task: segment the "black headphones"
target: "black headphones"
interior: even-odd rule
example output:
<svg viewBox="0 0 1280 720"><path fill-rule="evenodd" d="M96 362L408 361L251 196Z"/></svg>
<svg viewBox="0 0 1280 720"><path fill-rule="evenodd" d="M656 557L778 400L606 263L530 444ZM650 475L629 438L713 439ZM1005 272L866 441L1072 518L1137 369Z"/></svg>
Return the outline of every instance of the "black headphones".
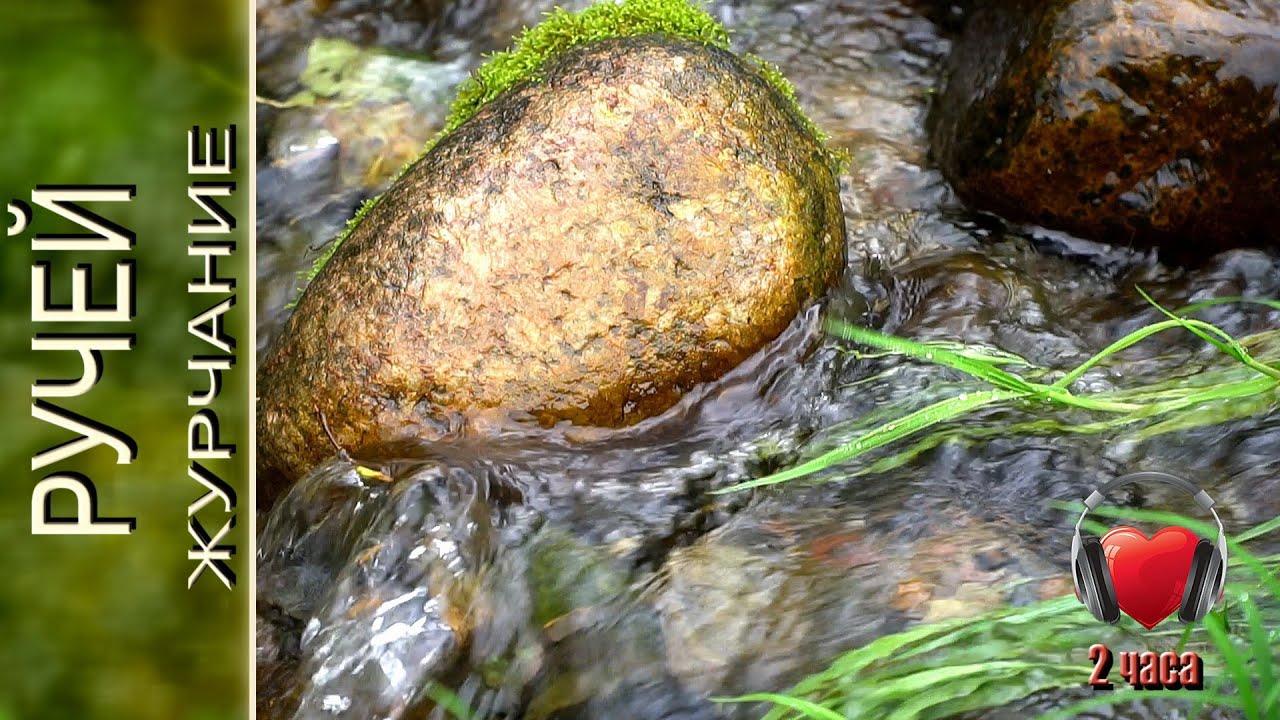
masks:
<svg viewBox="0 0 1280 720"><path fill-rule="evenodd" d="M1106 495L1118 487L1142 481L1161 482L1183 490L1192 496L1197 505L1211 513L1219 526L1216 544L1200 538L1195 549L1178 615L1180 622L1189 623L1202 619L1221 596L1225 580L1227 548L1224 528L1213 506L1215 501L1193 483L1168 474L1148 471L1125 475L1095 490L1084 500L1085 508L1076 524L1072 544L1071 561L1076 592L1081 601L1099 621L1116 624L1121 613L1100 538L1093 536L1081 536L1081 526L1087 514L1107 499Z"/></svg>

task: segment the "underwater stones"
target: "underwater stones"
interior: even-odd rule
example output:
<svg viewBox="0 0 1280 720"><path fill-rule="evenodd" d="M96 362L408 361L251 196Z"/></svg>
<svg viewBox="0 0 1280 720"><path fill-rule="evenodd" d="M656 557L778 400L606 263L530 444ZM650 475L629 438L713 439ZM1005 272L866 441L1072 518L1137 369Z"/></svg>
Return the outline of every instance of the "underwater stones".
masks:
<svg viewBox="0 0 1280 720"><path fill-rule="evenodd" d="M265 468L294 478L334 451L320 420L322 413L337 442L351 451L397 437L431 437L459 417L498 408L550 425L560 421L607 427L624 426L664 411L696 384L717 378L774 338L836 279L843 266L844 224L830 157L795 109L756 68L729 52L666 36L648 35L591 42L548 62L538 82L518 83L448 135L398 180L350 233L308 288L260 372L259 453Z"/></svg>
<svg viewBox="0 0 1280 720"><path fill-rule="evenodd" d="M1040 547L1018 523L1012 533L1003 526L979 522L958 505L929 507L929 522L896 518L846 505L828 508L800 507L791 495L786 500L764 501L732 517L727 523L688 546L673 550L663 567L661 593L654 602L662 622L668 668L689 689L711 697L744 694L771 687L791 687L848 651L913 624L980 615L1006 602L1018 602L1019 588L1038 592L1041 578L1058 577L1054 566L1039 556Z"/></svg>
<svg viewBox="0 0 1280 720"><path fill-rule="evenodd" d="M1194 0L1001 0L974 8L948 62L947 78L931 116L935 158L961 197L975 206L1015 219L1064 230L1095 240L1160 247L1175 256L1200 255L1230 246L1276 246L1280 190L1280 5L1232 0L1211 3Z"/></svg>

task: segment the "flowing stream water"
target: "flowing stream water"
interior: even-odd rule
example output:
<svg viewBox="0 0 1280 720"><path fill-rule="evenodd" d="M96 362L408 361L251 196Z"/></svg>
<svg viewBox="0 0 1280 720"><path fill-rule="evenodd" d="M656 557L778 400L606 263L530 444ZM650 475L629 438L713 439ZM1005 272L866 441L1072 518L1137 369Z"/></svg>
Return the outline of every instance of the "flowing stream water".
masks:
<svg viewBox="0 0 1280 720"><path fill-rule="evenodd" d="M1073 517L1052 502L1078 500L1106 479L1137 469L1160 469L1196 481L1212 494L1230 531L1280 516L1280 398L1269 396L1248 416L1146 437L1135 426L1094 434L1003 430L1048 416L1067 426L1098 419L1082 410L994 405L948 426L952 438L889 470L867 473L868 459L802 482L756 492L716 493L853 438L853 423L916 406L947 393L984 390L981 382L929 363L857 353L821 332L825 316L916 339L978 343L1022 356L1039 367L1068 370L1122 335L1163 317L1136 294L1137 285L1171 308L1218 296L1280 297L1280 257L1251 249L1224 253L1193 269L1161 265L1151 253L1099 245L1041 229L1013 225L960 205L929 160L924 117L960 13L943 3L748 0L714 3L709 9L734 32L734 46L773 61L797 85L802 106L855 160L841 181L848 233L848 267L843 282L778 340L720 381L701 387L667 414L621 432L517 427L355 457L392 480L363 477L342 457L322 465L259 518L259 710L270 717L448 717L432 702L432 687L448 687L480 717L682 719L760 716L761 706L718 706L707 697L786 688L852 647L919 622L1070 593L1067 559ZM368 170L369 157L389 152L379 121L419 146L442 122L451 85L550 4L523 1L399 4L333 1L314 32L431 56L417 105L392 102L349 110L260 106L259 227L260 353L281 328L299 271L391 173ZM1171 331L1152 337L1083 379L1094 391L1188 378L1231 362L1190 333ZM281 98L295 91L302 42L261 17L296 10L261 0L259 94ZM1259 305L1218 305L1198 314L1239 338L1280 327L1280 312ZM1128 496L1139 503L1194 514L1186 498L1140 487ZM1171 706L1151 703L1099 710L1097 717L1170 717ZM1063 703L1070 694L1056 692L1007 710L1008 718Z"/></svg>

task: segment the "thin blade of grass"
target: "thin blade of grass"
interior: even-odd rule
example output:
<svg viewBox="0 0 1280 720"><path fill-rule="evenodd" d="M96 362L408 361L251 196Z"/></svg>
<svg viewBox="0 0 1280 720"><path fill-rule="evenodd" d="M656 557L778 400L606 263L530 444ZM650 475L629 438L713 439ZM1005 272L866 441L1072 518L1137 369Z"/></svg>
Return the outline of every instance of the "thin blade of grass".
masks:
<svg viewBox="0 0 1280 720"><path fill-rule="evenodd" d="M1280 385L1265 377L1254 377L1246 368L1234 367L1229 371L1207 372L1181 378L1184 386L1155 389L1120 390L1096 395L1152 407L1095 422L1064 422L1050 416L1000 427L957 426L932 432L896 453L878 459L849 473L849 477L878 474L897 468L945 442L958 442L966 445L1014 435L1093 434L1113 431L1163 414L1168 418L1134 431L1132 439L1141 440L1168 433L1222 423L1265 412L1271 404L1280 404ZM832 427L841 428L875 424L859 418ZM1208 394L1187 399L1189 393L1198 387L1206 387ZM1213 413L1195 406L1217 402ZM883 412L877 411L876 417L885 416ZM1216 385L1218 393L1210 392Z"/></svg>
<svg viewBox="0 0 1280 720"><path fill-rule="evenodd" d="M1175 312L1180 315L1197 311L1205 307L1226 304L1256 304L1266 306L1276 310L1280 310L1280 300L1255 298L1247 298L1239 296L1234 296L1230 297L1223 297L1210 299L1196 302L1179 309Z"/></svg>
<svg viewBox="0 0 1280 720"><path fill-rule="evenodd" d="M1000 369L990 362L972 358L941 348L889 335L835 320L828 320L828 331L844 340L856 342L946 366L981 379L999 388L1029 393L1034 388L1026 380Z"/></svg>
<svg viewBox="0 0 1280 720"><path fill-rule="evenodd" d="M1257 605L1250 599L1246 598L1241 605L1249 632L1249 638L1252 646L1251 653L1253 660L1253 667L1258 680L1259 689L1264 693L1274 686L1275 681L1273 664L1275 651L1271 644L1268 633ZM1265 717L1269 716L1270 704L1264 699L1259 712Z"/></svg>
<svg viewBox="0 0 1280 720"><path fill-rule="evenodd" d="M1189 720L1195 720L1200 717L1203 708L1212 704L1211 697L1218 695L1225 684L1225 680L1218 678L1208 687L1208 693L1197 692L1197 698L1188 713ZM1207 694L1210 698L1204 697Z"/></svg>
<svg viewBox="0 0 1280 720"><path fill-rule="evenodd" d="M907 704L918 706L903 713L903 717L930 720L953 717L965 713L1003 706L1041 691L1049 690L1060 687L1065 683L1060 680L1048 676L1035 679L1025 677L1016 685L1001 680L983 679L969 683L956 683L948 688L950 697L940 698L931 693L923 693Z"/></svg>
<svg viewBox="0 0 1280 720"><path fill-rule="evenodd" d="M850 651L837 660L823 676L847 677L856 675L875 662L889 659L901 650L939 636L945 637L956 629L979 622L980 618L960 618L940 623L917 626L903 632L879 637L856 650ZM803 682L794 688L798 693L808 691L807 684Z"/></svg>
<svg viewBox="0 0 1280 720"><path fill-rule="evenodd" d="M1240 708L1239 699L1233 696L1207 691L1188 693L1184 690L1118 690L1104 695L1099 695L1072 705L1039 715L1034 720L1061 720L1078 716L1086 711L1115 704L1161 698L1216 705L1221 707Z"/></svg>
<svg viewBox="0 0 1280 720"><path fill-rule="evenodd" d="M1213 338L1205 332L1195 326L1187 324L1187 320L1175 314L1161 305L1151 297L1140 287L1135 286L1135 290L1147 303L1151 305L1171 319L1177 321L1190 331L1216 347L1224 353L1230 354L1230 349L1219 340Z"/></svg>
<svg viewBox="0 0 1280 720"><path fill-rule="evenodd" d="M896 421L877 427L842 447L819 456L785 471L713 491L714 494L733 492L781 483L814 473L847 461L865 453L939 423L969 412L984 405L1024 396L1024 393L1007 390L991 390L953 397L933 404L909 414Z"/></svg>
<svg viewBox="0 0 1280 720"><path fill-rule="evenodd" d="M1143 406L1135 403L1119 402L1080 396L1075 395L1064 389L1046 385L1034 385L1033 393L1042 397L1047 400L1056 402L1063 405L1077 407L1082 409L1116 413L1129 413L1144 410Z"/></svg>
<svg viewBox="0 0 1280 720"><path fill-rule="evenodd" d="M1185 410L1216 401L1235 400L1268 392L1278 387L1276 381L1266 377L1261 377L1246 381L1241 381L1193 392L1182 397L1154 403L1135 411L1128 419L1132 421Z"/></svg>
<svg viewBox="0 0 1280 720"><path fill-rule="evenodd" d="M907 649L894 659L908 659L923 654L935 651L956 643L964 638L965 634L975 628L994 623L1010 626L1040 621L1046 618L1060 615L1075 608L1077 604L1073 598L1061 597L1031 608L985 616L977 616L958 630L954 630L943 636L928 641Z"/></svg>
<svg viewBox="0 0 1280 720"><path fill-rule="evenodd" d="M996 365L1006 365L1038 369L1035 365L1020 355L995 348L950 341L928 341L920 344L929 348L948 351L967 358ZM873 353L868 353L852 349L842 350L861 359L873 359L891 356L899 353L892 351Z"/></svg>
<svg viewBox="0 0 1280 720"><path fill-rule="evenodd" d="M807 717L819 720L848 720L844 716L830 709L804 699L776 693L757 693L753 694L729 698L712 698L713 702L724 703L738 703L767 702L785 707L803 714Z"/></svg>
<svg viewBox="0 0 1280 720"><path fill-rule="evenodd" d="M1219 423L1264 412L1280 399L1274 391L1280 386L1268 378L1263 377L1244 383L1236 383L1231 390L1211 399L1193 398L1188 402L1171 401L1167 404L1161 404L1152 415L1167 414L1172 416L1138 430L1134 435L1134 439L1143 440L1162 434L1201 427L1207 424L1205 412L1215 410L1215 418ZM1214 408L1202 408L1197 412L1186 411L1215 402ZM1134 422L1144 417L1133 417Z"/></svg>
<svg viewBox="0 0 1280 720"><path fill-rule="evenodd" d="M1079 672L1079 667L1072 665L1059 665L1013 660L997 660L985 662L945 666L934 668L896 679L892 684L875 688L867 696L867 702L877 702L887 698L899 699L910 697L931 687L939 686L963 677L982 674L992 678L1007 677L1023 670L1040 670L1049 669L1065 673Z"/></svg>
<svg viewBox="0 0 1280 720"><path fill-rule="evenodd" d="M1219 349L1223 353L1260 372L1280 380L1280 370L1258 362L1250 356L1243 346L1226 332L1208 323L1201 321L1183 318L1176 315L1162 306L1138 287L1137 292L1149 303L1167 316L1176 321L1189 331L1195 334ZM1210 333L1219 336L1217 340L1210 337Z"/></svg>
<svg viewBox="0 0 1280 720"><path fill-rule="evenodd" d="M1265 712L1269 713L1266 717L1273 718L1280 716L1280 683L1271 688L1271 690L1267 695L1263 707Z"/></svg>
<svg viewBox="0 0 1280 720"><path fill-rule="evenodd" d="M1054 383L1054 387L1064 388L1069 386L1090 369L1111 356L1133 345L1150 336L1169 329L1180 327L1180 322L1170 320L1142 327L1117 340L1085 361Z"/></svg>
<svg viewBox="0 0 1280 720"><path fill-rule="evenodd" d="M1259 720L1260 716L1254 695L1249 672L1245 662L1228 636L1225 624L1219 616L1211 614L1206 616L1202 624L1214 642L1222 656L1228 672L1231 676L1240 698L1240 706L1249 720Z"/></svg>
<svg viewBox="0 0 1280 720"><path fill-rule="evenodd" d="M1276 517L1237 535L1235 539L1239 542L1243 543L1273 532L1280 531L1280 516Z"/></svg>
<svg viewBox="0 0 1280 720"><path fill-rule="evenodd" d="M932 720L1004 705L1022 697L1057 687L1075 687L1083 666L1073 661L1087 642L1144 646L1152 650L1188 646L1188 628L1171 627L1153 632L1141 631L1135 622L1102 630L1069 594L1028 607L1002 608L973 617L914 627L896 635L883 636L838 658L827 669L798 683L788 694L855 717L893 717ZM1278 597L1274 567L1280 567L1280 556L1257 557L1230 539L1232 571L1228 587L1228 605L1200 625L1207 628L1201 639L1189 644L1206 658L1207 688L1201 692L1132 692L1126 688L1090 700L1105 705L1161 697L1242 710L1261 700L1247 716L1264 718L1280 697L1274 696L1274 635L1266 630L1277 607L1254 603L1255 598ZM1103 507L1099 515L1122 515L1179 525L1209 537L1217 525L1165 512ZM1241 536L1260 537L1280 524L1280 519L1257 527ZM1093 705L1078 704L1043 717L1068 717ZM1243 608L1244 620L1227 627L1222 618ZM1258 682L1250 697L1240 690L1240 683ZM1257 672L1262 662L1271 663L1270 674ZM781 720L781 711L766 716L771 720Z"/></svg>
<svg viewBox="0 0 1280 720"><path fill-rule="evenodd" d="M1122 391L1077 397L1065 388L1089 367L1152 333L1177 327L1207 328L1222 332L1201 321L1173 319L1132 332L1051 385L1031 382L995 367L990 360L975 359L992 354L981 349L968 355L930 343L919 343L836 321L827 321L832 332L847 340L947 366L1019 394L1005 399L1035 397L1069 407L1112 413L1122 417L1093 423L1058 424L1061 429L1075 433L1101 432L1160 415L1172 415L1168 420L1140 431L1138 439L1204 424L1203 413L1187 414L1199 405L1214 402L1235 401L1276 390L1280 382L1264 377L1233 380L1224 375L1218 384L1189 383L1180 387L1168 387L1147 391ZM873 429L851 442L784 471L717 491L729 492L781 483L818 472L933 425L966 410L944 401ZM943 440L937 439L910 448L906 453L882 459L856 474L895 467ZM1270 367L1256 363L1233 338L1229 355L1257 370ZM1246 409L1256 410L1264 407L1265 398L1260 398ZM868 425L869 415L844 425ZM995 401L985 399L974 402L968 411ZM1232 416L1242 409L1238 403L1232 405Z"/></svg>

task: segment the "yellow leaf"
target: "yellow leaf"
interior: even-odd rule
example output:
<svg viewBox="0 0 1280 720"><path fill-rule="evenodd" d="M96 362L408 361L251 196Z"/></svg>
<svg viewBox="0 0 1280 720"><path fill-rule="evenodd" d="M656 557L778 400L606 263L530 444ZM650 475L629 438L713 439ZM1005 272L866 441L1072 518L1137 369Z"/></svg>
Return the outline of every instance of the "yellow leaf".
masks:
<svg viewBox="0 0 1280 720"><path fill-rule="evenodd" d="M359 475L363 478L375 479L384 482L391 482L392 478L381 472L358 464L355 469L358 475Z"/></svg>

